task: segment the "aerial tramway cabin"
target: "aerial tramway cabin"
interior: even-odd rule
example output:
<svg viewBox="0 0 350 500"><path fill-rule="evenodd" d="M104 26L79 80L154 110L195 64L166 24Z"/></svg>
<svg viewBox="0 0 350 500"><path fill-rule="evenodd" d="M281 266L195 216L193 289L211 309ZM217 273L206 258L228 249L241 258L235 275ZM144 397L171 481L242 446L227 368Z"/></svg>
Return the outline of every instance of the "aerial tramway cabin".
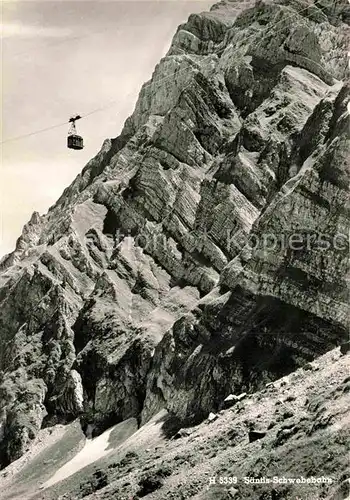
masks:
<svg viewBox="0 0 350 500"><path fill-rule="evenodd" d="M83 138L79 135L77 133L75 122L82 117L79 115L77 115L71 118L70 117L69 123L71 123L71 125L68 133L67 142L67 147L70 149L79 150L83 149L84 145L83 142Z"/></svg>

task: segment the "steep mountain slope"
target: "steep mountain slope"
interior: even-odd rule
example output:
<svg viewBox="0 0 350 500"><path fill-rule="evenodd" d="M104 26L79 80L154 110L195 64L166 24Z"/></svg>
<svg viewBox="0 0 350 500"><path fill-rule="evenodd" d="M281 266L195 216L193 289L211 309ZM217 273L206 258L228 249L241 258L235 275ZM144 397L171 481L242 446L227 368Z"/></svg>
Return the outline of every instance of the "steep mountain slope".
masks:
<svg viewBox="0 0 350 500"><path fill-rule="evenodd" d="M41 428L80 418L84 429L89 425L97 435L115 423L134 417L143 425L164 407L183 422L193 424L205 418L230 392L253 392L340 344L347 338L347 285L349 209L348 202L349 102L347 44L349 37L347 3L284 1L254 4L222 1L209 12L193 16L178 29L168 54L157 66L151 81L143 86L135 110L118 138L109 140L45 216L34 213L18 241L14 252L2 260L0 280L1 381L0 394L1 463L4 467L24 453Z"/></svg>
<svg viewBox="0 0 350 500"><path fill-rule="evenodd" d="M342 500L348 497L350 490L348 462L349 423L347 419L350 382L347 357L342 356L338 348L300 369L257 392L246 396L226 410L221 410L213 421L205 421L197 426L179 430L164 410L130 436L134 424L132 419L122 422L94 440L88 440L82 449L82 438L78 423L56 427L48 438L47 429L41 430L31 451L0 474L4 500L75 500L82 499L124 500L134 498L185 500L293 500L300 498L307 500ZM99 457L94 451L101 440L108 443ZM98 460L74 473L79 465L84 466L90 457ZM63 459L73 458L62 467Z"/></svg>

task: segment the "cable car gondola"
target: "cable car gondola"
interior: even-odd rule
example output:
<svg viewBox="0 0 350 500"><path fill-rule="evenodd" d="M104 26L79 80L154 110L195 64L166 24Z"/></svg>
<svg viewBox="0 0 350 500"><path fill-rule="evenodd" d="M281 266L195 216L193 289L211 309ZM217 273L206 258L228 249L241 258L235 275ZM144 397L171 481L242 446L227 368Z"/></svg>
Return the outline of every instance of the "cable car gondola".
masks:
<svg viewBox="0 0 350 500"><path fill-rule="evenodd" d="M77 115L75 116L70 118L69 123L71 123L71 125L68 133L67 142L67 147L70 149L79 150L83 149L84 145L83 144L83 138L77 134L75 122L79 119L81 119L81 115Z"/></svg>

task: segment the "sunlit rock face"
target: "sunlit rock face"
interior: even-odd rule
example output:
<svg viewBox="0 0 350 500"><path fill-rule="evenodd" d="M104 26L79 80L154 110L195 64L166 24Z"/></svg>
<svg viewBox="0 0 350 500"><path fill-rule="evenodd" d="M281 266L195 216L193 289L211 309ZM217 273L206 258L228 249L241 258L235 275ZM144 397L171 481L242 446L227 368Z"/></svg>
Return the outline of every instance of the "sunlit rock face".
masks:
<svg viewBox="0 0 350 500"><path fill-rule="evenodd" d="M135 110L117 139L108 140L46 215L34 214L18 241L15 251L2 260L0 277L1 461L3 466L22 455L41 427L78 418L98 432L119 421L135 416L142 424L163 406L185 421L200 421L229 394L255 390L268 380L277 378L341 343L347 334L347 271L349 212L347 191L348 183L349 124L347 74L348 5L331 8L328 2L306 3L286 1L259 3L221 1L208 13L194 15L178 29L169 52L157 65L151 81L143 85Z"/></svg>

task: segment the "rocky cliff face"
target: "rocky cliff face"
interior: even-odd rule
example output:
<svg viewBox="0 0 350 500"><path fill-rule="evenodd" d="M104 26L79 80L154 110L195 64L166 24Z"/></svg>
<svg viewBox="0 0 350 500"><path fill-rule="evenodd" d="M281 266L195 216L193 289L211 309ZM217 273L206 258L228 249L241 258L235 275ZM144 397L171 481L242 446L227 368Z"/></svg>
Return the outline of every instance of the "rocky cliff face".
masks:
<svg viewBox="0 0 350 500"><path fill-rule="evenodd" d="M151 81L143 86L136 107L119 137L108 141L45 216L34 214L18 241L15 251L1 261L0 289L1 375L0 397L1 463L5 465L22 455L40 428L80 417L83 425L92 424L96 434L113 424L134 416L143 424L164 406L183 422L200 421L231 392L253 392L270 380L279 378L341 343L348 336L347 293L349 206L348 192L349 114L348 60L347 55L349 4L284 0L276 2L239 3L223 0L208 13L193 16L178 29L169 52L156 67Z"/></svg>

